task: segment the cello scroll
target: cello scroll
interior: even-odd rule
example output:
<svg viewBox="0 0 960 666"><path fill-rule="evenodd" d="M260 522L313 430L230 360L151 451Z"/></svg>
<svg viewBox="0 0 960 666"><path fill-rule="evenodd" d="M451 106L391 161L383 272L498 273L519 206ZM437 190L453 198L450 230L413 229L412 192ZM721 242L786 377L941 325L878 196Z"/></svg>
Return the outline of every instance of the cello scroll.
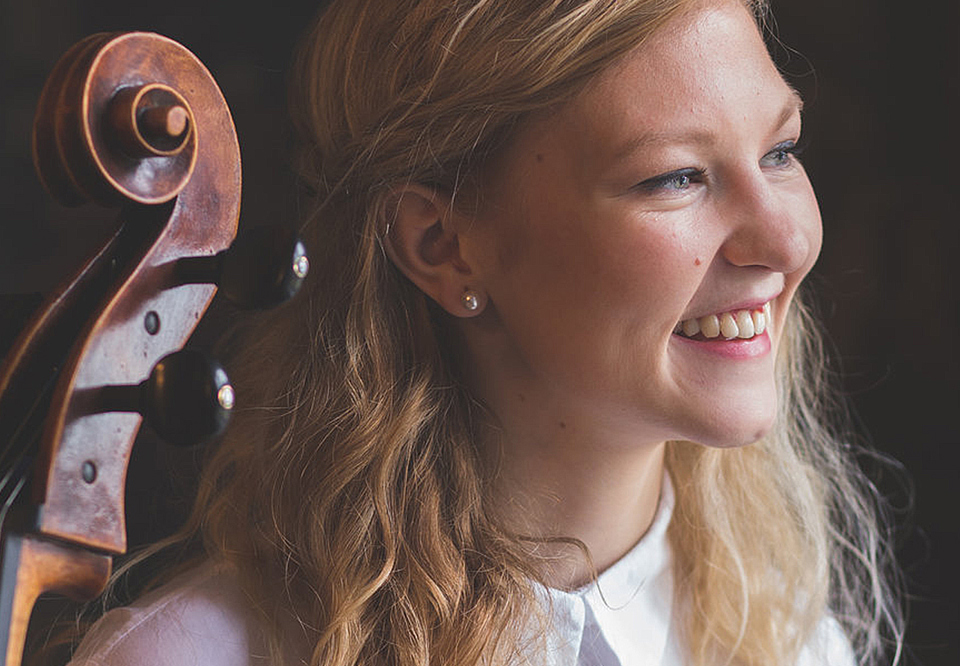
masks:
<svg viewBox="0 0 960 666"><path fill-rule="evenodd" d="M5 666L20 664L28 619L37 595L52 590L84 601L100 593L109 575L112 556L125 552L124 489L127 466L143 414L163 419L180 440L209 435L221 429L233 404L233 392L221 368L180 350L198 323L231 265L246 258L248 250L229 251L238 227L241 179L239 146L229 109L213 77L191 52L170 39L151 33L96 34L76 44L57 63L42 93L34 125L34 160L41 179L53 197L67 206L88 202L121 207L119 227L76 273L47 298L3 358L0 367L0 467L5 473L0 489L3 546L0 591L0 654ZM261 308L295 292L309 265L301 244L281 237L280 268L259 272L278 285L252 303ZM184 401L181 392L193 390L200 397ZM164 382L182 381L165 395ZM210 405L209 409L192 409L194 403Z"/></svg>

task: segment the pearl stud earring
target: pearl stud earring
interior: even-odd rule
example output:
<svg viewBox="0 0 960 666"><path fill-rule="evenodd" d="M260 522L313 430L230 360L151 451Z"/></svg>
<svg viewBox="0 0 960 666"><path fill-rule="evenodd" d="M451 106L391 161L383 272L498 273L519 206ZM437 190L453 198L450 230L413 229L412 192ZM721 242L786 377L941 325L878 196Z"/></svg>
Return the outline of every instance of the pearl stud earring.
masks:
<svg viewBox="0 0 960 666"><path fill-rule="evenodd" d="M466 288L461 297L463 307L467 310L472 312L477 310L479 306L479 300L477 292Z"/></svg>

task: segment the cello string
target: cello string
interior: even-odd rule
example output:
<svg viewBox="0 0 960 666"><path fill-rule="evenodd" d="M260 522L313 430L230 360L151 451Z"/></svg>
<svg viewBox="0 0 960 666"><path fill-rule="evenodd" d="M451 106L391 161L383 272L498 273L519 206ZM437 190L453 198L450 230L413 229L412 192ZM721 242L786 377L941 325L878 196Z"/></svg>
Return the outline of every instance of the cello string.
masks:
<svg viewBox="0 0 960 666"><path fill-rule="evenodd" d="M0 482L0 495L6 492L8 485L19 469L20 475L25 477L22 470L25 460L32 460L34 451L39 441L46 409L42 409L49 401L54 389L55 382L59 374L59 368L55 366L51 370L50 374L27 411L0 454L0 468L7 470ZM13 493L19 493L20 482Z"/></svg>

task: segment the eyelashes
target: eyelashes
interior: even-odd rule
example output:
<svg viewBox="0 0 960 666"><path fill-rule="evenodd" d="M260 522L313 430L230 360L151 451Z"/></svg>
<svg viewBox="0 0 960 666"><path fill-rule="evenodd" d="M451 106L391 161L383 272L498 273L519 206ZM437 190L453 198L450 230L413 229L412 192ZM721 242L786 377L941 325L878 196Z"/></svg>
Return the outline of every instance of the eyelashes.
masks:
<svg viewBox="0 0 960 666"><path fill-rule="evenodd" d="M799 158L806 146L791 140L778 144L762 158L760 162L761 166L781 167L791 165L800 159Z"/></svg>
<svg viewBox="0 0 960 666"><path fill-rule="evenodd" d="M668 192L682 192L688 190L692 185L704 182L707 174L705 169L697 168L684 168L653 177L645 180L635 186L636 190L647 193Z"/></svg>
<svg viewBox="0 0 960 666"><path fill-rule="evenodd" d="M707 169L700 167L686 167L652 177L634 185L632 189L643 194L663 195L668 196L681 194L689 190L696 185L707 182L708 176ZM799 164L799 158L806 146L793 140L789 140L777 144L768 152L760 158L759 165L766 170L789 169Z"/></svg>

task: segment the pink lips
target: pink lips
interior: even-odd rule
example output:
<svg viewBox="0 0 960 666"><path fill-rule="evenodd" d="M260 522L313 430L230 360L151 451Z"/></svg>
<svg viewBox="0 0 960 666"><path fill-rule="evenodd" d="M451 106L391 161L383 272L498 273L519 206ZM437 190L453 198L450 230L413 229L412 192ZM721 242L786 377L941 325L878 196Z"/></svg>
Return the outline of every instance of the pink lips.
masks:
<svg viewBox="0 0 960 666"><path fill-rule="evenodd" d="M725 312L733 312L741 310L759 310L769 303L772 305L776 302L782 292L782 289L771 295L764 297L749 298L743 300L716 306L709 310L705 310L700 314L693 316L685 316L681 318L681 321L694 318L698 319L709 314L719 314Z"/></svg>
<svg viewBox="0 0 960 666"><path fill-rule="evenodd" d="M688 338L674 333L672 337L678 344L689 345L694 349L729 359L748 359L763 356L770 352L772 345L767 331L748 339L734 338L729 340L722 337L703 339Z"/></svg>

